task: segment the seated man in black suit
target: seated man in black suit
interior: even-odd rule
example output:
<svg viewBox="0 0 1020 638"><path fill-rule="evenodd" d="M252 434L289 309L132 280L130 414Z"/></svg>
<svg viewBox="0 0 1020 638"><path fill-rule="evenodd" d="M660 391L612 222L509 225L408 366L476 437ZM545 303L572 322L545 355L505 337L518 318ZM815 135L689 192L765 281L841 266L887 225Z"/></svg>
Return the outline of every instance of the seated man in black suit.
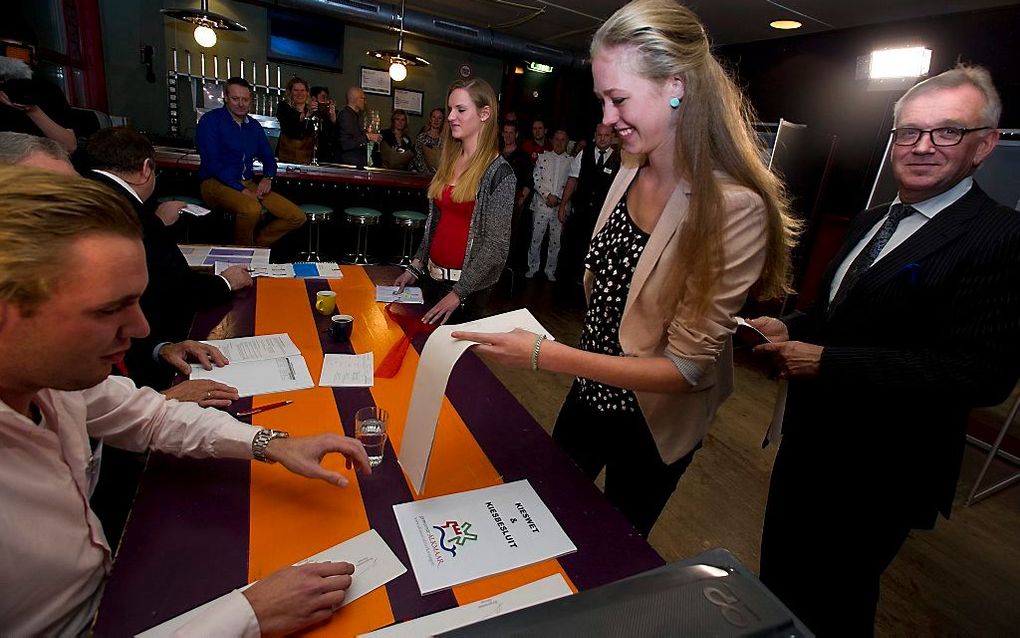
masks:
<svg viewBox="0 0 1020 638"><path fill-rule="evenodd" d="M973 173L996 147L1001 101L986 69L960 66L915 85L896 103L891 161L899 192L895 200L859 214L851 223L846 242L826 272L817 302L808 311L779 319L764 317L750 321L774 342L755 349L771 359L782 378L790 378L782 443L774 466L762 539L761 578L818 636L872 634L881 576L913 528L932 529L939 513L949 515L962 460L968 414L976 406L999 404L1009 395L1020 374L1020 213L990 199L974 181Z"/></svg>
<svg viewBox="0 0 1020 638"><path fill-rule="evenodd" d="M200 362L224 363L222 355L213 347L186 340L195 311L228 302L232 292L252 285L252 279L243 265L232 266L219 275L193 271L178 248L167 224L177 218L182 202L167 202L158 206L149 201L155 189L154 148L145 137L127 127L113 127L98 131L87 141L86 152L91 171L85 176L105 184L124 196L136 211L142 224L149 281L140 303L151 329L148 338L134 340L126 358L127 372L138 384L166 390L176 369L187 375L190 369L185 360L190 357ZM236 391L221 384L210 387L182 384L168 391L168 397L196 401L204 406L224 407L237 398ZM190 396L200 390L203 396Z"/></svg>

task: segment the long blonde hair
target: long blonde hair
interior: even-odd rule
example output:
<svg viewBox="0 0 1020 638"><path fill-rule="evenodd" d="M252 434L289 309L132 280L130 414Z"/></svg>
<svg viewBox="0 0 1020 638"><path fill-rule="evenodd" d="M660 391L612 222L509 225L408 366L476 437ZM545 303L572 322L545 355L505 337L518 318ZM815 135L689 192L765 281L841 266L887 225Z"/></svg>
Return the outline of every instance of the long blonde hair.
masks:
<svg viewBox="0 0 1020 638"><path fill-rule="evenodd" d="M292 95L292 90L295 85L300 84L304 85L308 96L302 108L307 113L311 111L310 103L312 99L308 82L299 76L293 76L287 83L285 90L285 100L287 104L296 110L298 109L293 100Z"/></svg>
<svg viewBox="0 0 1020 638"><path fill-rule="evenodd" d="M766 258L757 293L764 298L778 297L789 291L790 254L800 225L790 214L788 199L782 181L765 166L753 130L753 111L743 95L712 54L705 29L693 11L672 0L636 0L619 9L596 33L591 44L592 59L602 50L623 46L637 51L634 71L648 80L661 81L680 76L686 90L677 114L674 166L678 178L688 181L692 189L689 213L679 245L678 275L686 278L695 298L683 300L701 317L711 300L723 263L722 235L724 202L720 180L712 171L721 170L736 182L760 195L766 207Z"/></svg>
<svg viewBox="0 0 1020 638"><path fill-rule="evenodd" d="M498 127L497 98L493 89L485 80L478 78L464 80L458 80L451 84L447 94L447 102L452 92L458 89L463 89L468 93L476 108L480 110L487 106L491 109L490 117L482 123L476 150L466 170L458 179L450 197L456 202L475 200L482 176L490 164L498 155ZM428 198L435 199L441 197L443 189L454 179L455 165L463 150L463 142L452 137L450 126L443 126L442 147L439 166L428 188Z"/></svg>

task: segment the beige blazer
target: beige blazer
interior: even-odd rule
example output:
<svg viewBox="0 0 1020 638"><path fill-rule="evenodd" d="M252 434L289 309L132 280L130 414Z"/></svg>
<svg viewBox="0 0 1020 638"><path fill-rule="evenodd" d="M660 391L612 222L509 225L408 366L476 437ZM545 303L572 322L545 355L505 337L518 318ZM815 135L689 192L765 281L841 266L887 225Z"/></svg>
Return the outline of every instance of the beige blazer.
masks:
<svg viewBox="0 0 1020 638"><path fill-rule="evenodd" d="M764 265L766 245L766 218L763 200L748 188L735 184L724 173L716 173L723 180L724 208L723 242L724 262L714 297L702 319L696 321L683 301L690 292L683 279L674 275L681 229L687 218L690 187L685 181L678 182L657 223L636 266L622 317L619 335L624 356L659 357L667 352L697 364L704 370L700 381L690 392L673 394L646 392L635 393L664 463L673 463L691 451L705 436L717 409L730 394L733 387L732 334L736 327L734 316L744 304L749 289L760 277ZM600 231L637 174L638 168L631 157L621 168L612 185L595 226L594 235ZM589 300L594 277L589 270L583 279Z"/></svg>

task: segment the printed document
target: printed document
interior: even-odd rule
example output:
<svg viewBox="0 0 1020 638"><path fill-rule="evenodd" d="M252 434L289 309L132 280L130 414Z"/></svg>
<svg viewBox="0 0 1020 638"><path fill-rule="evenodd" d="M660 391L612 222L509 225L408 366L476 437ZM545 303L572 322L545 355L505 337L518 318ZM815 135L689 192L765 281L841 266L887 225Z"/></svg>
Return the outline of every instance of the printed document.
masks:
<svg viewBox="0 0 1020 638"><path fill-rule="evenodd" d="M573 552L576 548L526 479L506 484L396 505L394 511L420 591L422 595Z"/></svg>
<svg viewBox="0 0 1020 638"><path fill-rule="evenodd" d="M398 303L419 304L424 304L424 299L421 287L405 287L403 291L397 292L398 286L392 286L376 285L376 301L379 302L389 303L394 302Z"/></svg>
<svg viewBox="0 0 1020 638"><path fill-rule="evenodd" d="M374 357L372 351L362 354L355 355L339 354L325 354L319 384L324 387L372 387L374 383Z"/></svg>
<svg viewBox="0 0 1020 638"><path fill-rule="evenodd" d="M196 364L192 364L191 379L210 379L235 387L240 397L244 397L309 388L314 386L307 364L288 334L270 335L221 340L211 340L205 342L220 349L229 361L228 365L207 370Z"/></svg>

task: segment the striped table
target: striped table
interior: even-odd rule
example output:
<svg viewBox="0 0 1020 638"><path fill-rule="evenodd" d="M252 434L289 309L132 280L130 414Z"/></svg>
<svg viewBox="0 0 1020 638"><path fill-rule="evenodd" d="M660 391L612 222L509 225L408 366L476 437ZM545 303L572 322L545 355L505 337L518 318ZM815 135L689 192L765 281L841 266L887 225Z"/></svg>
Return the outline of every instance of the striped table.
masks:
<svg viewBox="0 0 1020 638"><path fill-rule="evenodd" d="M411 567L391 506L415 498L396 461L423 336L415 336L400 372L393 379L377 379L373 388L316 388L240 401L237 410L290 398L294 404L251 417L254 425L284 429L297 436L332 430L353 436L354 414L361 407L377 404L390 412L390 437L384 462L368 477L346 473L353 480L346 490L292 475L280 466L231 460L180 459L157 453L150 457L107 587L95 627L97 637L133 634L374 527L406 566ZM556 446L551 439L478 358L468 352L453 371L442 408L424 498L527 478L578 548L576 553L421 597L412 570L342 609L329 624L307 632L315 635L348 636L482 599L555 573L562 573L576 591L591 588L661 565L663 561ZM374 300L374 275L380 283L392 282L394 269L343 267L344 279L333 282L259 278L256 288L238 295L229 309L201 314L195 325L195 338L219 338L287 332L302 351L314 380L318 379L324 353L375 353L377 364L403 335L401 329ZM335 344L325 332L329 320L313 311L317 291L334 289L340 310L357 317L350 344ZM331 458L326 462L341 471L343 459Z"/></svg>

